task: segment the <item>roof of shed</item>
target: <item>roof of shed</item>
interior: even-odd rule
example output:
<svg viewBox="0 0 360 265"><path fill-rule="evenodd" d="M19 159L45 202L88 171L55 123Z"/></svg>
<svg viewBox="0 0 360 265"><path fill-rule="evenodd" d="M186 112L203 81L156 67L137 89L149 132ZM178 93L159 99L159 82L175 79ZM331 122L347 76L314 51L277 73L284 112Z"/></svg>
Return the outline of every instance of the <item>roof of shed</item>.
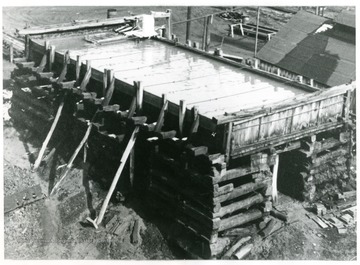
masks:
<svg viewBox="0 0 360 265"><path fill-rule="evenodd" d="M314 15L304 11L300 11L264 46L258 54L258 58L284 69L315 80L325 85L332 86L343 84L355 79L355 47L354 38L340 34L337 27L332 25L332 21L326 18ZM328 28L326 24L330 25Z"/></svg>
<svg viewBox="0 0 360 265"><path fill-rule="evenodd" d="M334 22L339 24L354 28L355 28L356 21L355 16L355 12L353 11L348 10L344 9L339 13L337 17L335 17Z"/></svg>

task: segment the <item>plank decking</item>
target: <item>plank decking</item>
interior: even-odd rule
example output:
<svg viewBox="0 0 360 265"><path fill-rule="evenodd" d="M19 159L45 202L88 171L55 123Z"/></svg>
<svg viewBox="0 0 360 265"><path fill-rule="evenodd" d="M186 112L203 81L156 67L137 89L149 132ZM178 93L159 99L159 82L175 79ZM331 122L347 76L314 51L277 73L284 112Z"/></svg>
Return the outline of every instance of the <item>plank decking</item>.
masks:
<svg viewBox="0 0 360 265"><path fill-rule="evenodd" d="M139 41L129 40L116 42L112 44L96 46L85 41L83 36L67 36L48 39L50 43L56 47L57 52L62 53L69 49L71 59L75 60L79 54L83 63L91 59L91 67L101 72L105 69L113 69L116 78L130 84L134 81L143 81L144 90L160 98L165 92L169 101L178 105L180 100L185 100L189 109L197 104L200 113L210 119L226 112L233 112L254 107L259 107L272 103L279 102L305 92L288 84L267 78L224 63L209 59L197 54L154 40L145 40Z"/></svg>

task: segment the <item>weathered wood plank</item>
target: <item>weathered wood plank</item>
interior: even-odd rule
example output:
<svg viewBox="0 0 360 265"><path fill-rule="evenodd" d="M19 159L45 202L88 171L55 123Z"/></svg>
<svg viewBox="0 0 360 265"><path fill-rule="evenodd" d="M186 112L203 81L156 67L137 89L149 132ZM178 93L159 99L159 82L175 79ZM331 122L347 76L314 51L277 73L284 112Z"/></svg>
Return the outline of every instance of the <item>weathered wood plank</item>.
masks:
<svg viewBox="0 0 360 265"><path fill-rule="evenodd" d="M260 218L262 217L262 214L260 210L249 210L248 212L236 215L226 219L222 219L220 224L219 231L223 231L230 228L241 225Z"/></svg>

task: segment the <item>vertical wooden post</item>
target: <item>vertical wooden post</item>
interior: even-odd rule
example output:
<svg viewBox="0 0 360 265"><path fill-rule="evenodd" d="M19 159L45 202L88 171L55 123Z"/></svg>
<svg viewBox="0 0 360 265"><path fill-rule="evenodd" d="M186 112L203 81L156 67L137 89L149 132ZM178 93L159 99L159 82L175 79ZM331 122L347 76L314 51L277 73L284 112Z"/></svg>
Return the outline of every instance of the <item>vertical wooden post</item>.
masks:
<svg viewBox="0 0 360 265"><path fill-rule="evenodd" d="M51 45L50 47L49 62L49 71L52 71L53 70L53 66L55 59L55 46Z"/></svg>
<svg viewBox="0 0 360 265"><path fill-rule="evenodd" d="M223 55L223 50L222 52L221 48L215 48L214 54L215 56L219 56L222 57Z"/></svg>
<svg viewBox="0 0 360 265"><path fill-rule="evenodd" d="M205 17L205 25L204 34L203 45L203 49L206 51L208 51L210 45L210 41L209 26L211 23L212 25L213 17L212 15Z"/></svg>
<svg viewBox="0 0 360 265"><path fill-rule="evenodd" d="M46 58L46 64L45 62L43 70L40 71L43 71L44 69L48 69L50 64L50 43L47 39L44 43L44 55L45 53L47 57Z"/></svg>
<svg viewBox="0 0 360 265"><path fill-rule="evenodd" d="M344 119L346 122L346 124L349 120L350 109L351 99L351 92L352 91L348 90L345 97L346 97L344 103L344 109L343 113Z"/></svg>
<svg viewBox="0 0 360 265"><path fill-rule="evenodd" d="M310 86L313 87L314 87L314 80L312 79L310 79Z"/></svg>
<svg viewBox="0 0 360 265"><path fill-rule="evenodd" d="M134 81L134 85L136 90L136 113L138 116L142 114L143 102L143 86L141 81Z"/></svg>
<svg viewBox="0 0 360 265"><path fill-rule="evenodd" d="M76 83L78 84L80 79L80 75L81 63L81 56L79 55L77 55L76 66Z"/></svg>
<svg viewBox="0 0 360 265"><path fill-rule="evenodd" d="M107 88L108 78L108 73L106 68L104 69L103 78L103 85L102 96L105 97Z"/></svg>
<svg viewBox="0 0 360 265"><path fill-rule="evenodd" d="M28 61L30 58L30 35L25 35L25 56Z"/></svg>
<svg viewBox="0 0 360 265"><path fill-rule="evenodd" d="M303 83L303 76L299 75L298 77L299 79L298 78L299 83Z"/></svg>
<svg viewBox="0 0 360 265"><path fill-rule="evenodd" d="M107 70L107 77L110 79L108 87L105 93L105 97L102 105L105 106L109 105L110 102L112 97L115 85L115 79L114 72L111 68L110 70Z"/></svg>
<svg viewBox="0 0 360 265"><path fill-rule="evenodd" d="M135 166L135 151L136 150L132 149L129 156L129 180L131 189L133 189L134 185Z"/></svg>
<svg viewBox="0 0 360 265"><path fill-rule="evenodd" d="M233 25L229 25L230 29L230 37L233 38L234 38L234 30Z"/></svg>
<svg viewBox="0 0 360 265"><path fill-rule="evenodd" d="M143 95L144 91L143 90L143 86L141 81L134 81L134 85L136 90L136 113L138 116L142 114L143 106ZM129 162L129 179L131 188L133 188L134 181L135 165L135 151L133 148L130 153Z"/></svg>
<svg viewBox="0 0 360 265"><path fill-rule="evenodd" d="M58 122L61 115L65 100L63 97L62 100L57 111L57 113L49 131L43 143L37 158L34 164L33 169L34 170L36 170L40 165L43 156L47 146L54 132Z"/></svg>
<svg viewBox="0 0 360 265"><path fill-rule="evenodd" d="M186 101L184 100L180 100L179 109L179 138L182 138L183 136L183 132L184 120L186 112Z"/></svg>
<svg viewBox="0 0 360 265"><path fill-rule="evenodd" d="M186 26L186 40L187 42L190 38L191 32L191 21L188 20L191 20L192 15L191 13L192 9L191 7L187 7L187 21L188 19Z"/></svg>
<svg viewBox="0 0 360 265"><path fill-rule="evenodd" d="M70 64L70 59L69 50L67 50L64 56L64 58L63 67L59 77L56 82L58 83L56 84L59 84L64 81L65 77L66 78L67 73L67 69L69 62Z"/></svg>
<svg viewBox="0 0 360 265"><path fill-rule="evenodd" d="M186 40L186 45L190 47L192 47L192 43L191 40Z"/></svg>
<svg viewBox="0 0 360 265"><path fill-rule="evenodd" d="M254 68L257 69L259 68L259 60L258 59L254 59Z"/></svg>
<svg viewBox="0 0 360 265"><path fill-rule="evenodd" d="M281 76L280 75L281 71L280 73L280 68L276 68L276 69L277 76Z"/></svg>
<svg viewBox="0 0 360 265"><path fill-rule="evenodd" d="M91 68L91 60L87 60L86 63L86 71L89 71Z"/></svg>
<svg viewBox="0 0 360 265"><path fill-rule="evenodd" d="M272 197L273 205L277 205L276 204L278 200L277 183L278 172L279 160L279 156L278 154L274 154L275 156L275 163L273 167L272 182Z"/></svg>
<svg viewBox="0 0 360 265"><path fill-rule="evenodd" d="M44 43L44 48L46 53L49 49L50 47L50 43L47 39Z"/></svg>
<svg viewBox="0 0 360 265"><path fill-rule="evenodd" d="M234 123L230 122L224 126L224 139L225 147L224 145L225 161L228 166L230 160L231 146L232 134L233 128L233 124Z"/></svg>
<svg viewBox="0 0 360 265"><path fill-rule="evenodd" d="M203 31L202 44L202 50L205 50L206 34L206 33L207 17L204 17L203 27Z"/></svg>
<svg viewBox="0 0 360 265"><path fill-rule="evenodd" d="M256 29L256 33L255 44L254 57L258 56L257 55L257 51L258 35L259 22L260 16L260 7L258 7L257 12L257 18Z"/></svg>
<svg viewBox="0 0 360 265"><path fill-rule="evenodd" d="M166 37L169 41L171 38L171 32L172 34L171 30L172 32L171 28L171 9L169 9L165 11L167 12L165 13L170 13L169 15L170 16L166 18L166 23L165 27L166 33Z"/></svg>
<svg viewBox="0 0 360 265"><path fill-rule="evenodd" d="M98 217L96 219L96 225L99 225L102 221L111 197L115 189L122 172L126 161L136 141L137 135L139 130L139 126L136 126L132 134L124 152L120 161L120 165L116 173L111 185L108 193L104 201Z"/></svg>
<svg viewBox="0 0 360 265"><path fill-rule="evenodd" d="M84 77L80 85L80 89L83 91L86 91L86 88L91 77L91 60L87 60L86 63L86 72Z"/></svg>
<svg viewBox="0 0 360 265"><path fill-rule="evenodd" d="M189 142L191 142L193 138L194 134L196 134L198 129L199 123L199 110L198 106L194 105L192 109L192 119L193 119L189 134Z"/></svg>
<svg viewBox="0 0 360 265"><path fill-rule="evenodd" d="M9 47L9 59L10 63L13 63L14 55L13 46L12 42Z"/></svg>
<svg viewBox="0 0 360 265"><path fill-rule="evenodd" d="M167 96L166 94L162 94L162 108L159 115L158 119L156 123L156 125L154 129L155 132L160 132L164 122L165 113L167 109L168 104L167 100Z"/></svg>

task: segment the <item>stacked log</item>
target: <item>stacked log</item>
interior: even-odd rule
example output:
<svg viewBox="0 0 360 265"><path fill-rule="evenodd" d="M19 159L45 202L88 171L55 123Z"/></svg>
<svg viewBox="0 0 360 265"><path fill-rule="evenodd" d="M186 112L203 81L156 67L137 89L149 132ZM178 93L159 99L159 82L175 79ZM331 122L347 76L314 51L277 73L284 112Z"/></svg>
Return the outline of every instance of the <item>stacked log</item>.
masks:
<svg viewBox="0 0 360 265"><path fill-rule="evenodd" d="M297 154L303 162L299 167L299 173L304 183L304 188L303 195L305 200L310 201L317 201L325 196L332 197L345 191L354 190L356 189L355 175L351 173L349 177L347 162L349 158L348 155L348 132L341 132L334 136L320 140L313 139L313 141L304 141L303 147Z"/></svg>
<svg viewBox="0 0 360 265"><path fill-rule="evenodd" d="M15 81L15 86L13 90L12 105L9 112L14 122L20 124L33 132L37 133L39 139L44 138L48 132L57 109L61 97L65 95L65 103L63 111L53 136L53 145L58 144L54 142L67 136L70 141L76 143L82 138L87 126L87 120L91 120L94 116L92 131L88 140L88 158L93 166L89 171L94 177L101 176L100 178L107 186L111 180L111 177L107 178L104 176L113 176L118 164L123 148L122 144L129 129L127 115L126 111L120 111L120 106L115 104L107 106L102 106L103 99L100 93L83 91L78 88L76 82L68 79L71 73L67 74L62 82L56 82L61 72L37 72L37 62L20 59L15 59L17 67L12 73L12 76ZM57 68L61 69L63 67L59 66Z"/></svg>
<svg viewBox="0 0 360 265"><path fill-rule="evenodd" d="M164 139L151 136L146 141L149 160L148 164L149 168L147 175L150 207L155 207L164 215L173 220L174 224L179 229L187 231L192 239L179 239L178 235L171 235L178 245L184 246L183 242L188 241L199 242L198 246L186 247L187 251L193 255L205 258L218 257L228 244L224 244L225 240L224 234L235 227L248 225L257 221L270 212L271 208L271 188L268 187L271 182L271 177L269 166L269 157L265 154L257 154L250 157L248 166L228 169L223 154L209 154L206 146L193 146L185 139L179 139L175 137Z"/></svg>

